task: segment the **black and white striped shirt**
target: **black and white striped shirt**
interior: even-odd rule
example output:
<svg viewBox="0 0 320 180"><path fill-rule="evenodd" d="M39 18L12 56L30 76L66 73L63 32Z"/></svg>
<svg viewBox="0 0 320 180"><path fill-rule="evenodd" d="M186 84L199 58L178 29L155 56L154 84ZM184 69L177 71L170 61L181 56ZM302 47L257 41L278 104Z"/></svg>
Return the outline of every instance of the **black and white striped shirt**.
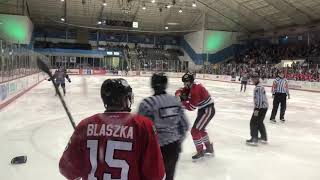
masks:
<svg viewBox="0 0 320 180"><path fill-rule="evenodd" d="M258 83L255 88L254 91L254 107L258 109L264 108L268 108L269 104L268 106L268 101L264 87L260 84L262 83Z"/></svg>
<svg viewBox="0 0 320 180"><path fill-rule="evenodd" d="M246 82L248 81L249 77L250 76L246 73L244 73L241 78L241 81Z"/></svg>
<svg viewBox="0 0 320 180"><path fill-rule="evenodd" d="M168 94L160 94L162 95L157 95L146 98L142 101L139 107L138 113L148 117L154 122L156 129L158 133L158 137L160 146L166 145L176 141L184 139L187 129L188 131L189 126L188 122L181 104L176 97Z"/></svg>
<svg viewBox="0 0 320 180"><path fill-rule="evenodd" d="M287 93L285 94L289 95L288 82L289 81L285 78L281 78L277 77L274 81L272 87L272 94L281 93Z"/></svg>

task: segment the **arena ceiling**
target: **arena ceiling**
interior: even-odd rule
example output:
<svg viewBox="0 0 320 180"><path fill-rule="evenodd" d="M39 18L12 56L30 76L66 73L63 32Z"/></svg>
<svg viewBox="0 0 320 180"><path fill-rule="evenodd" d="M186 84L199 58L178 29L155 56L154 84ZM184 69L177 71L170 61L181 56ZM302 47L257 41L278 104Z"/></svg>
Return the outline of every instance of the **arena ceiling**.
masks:
<svg viewBox="0 0 320 180"><path fill-rule="evenodd" d="M36 25L58 25L81 26L93 28L111 28L97 23L105 19L121 21L135 21L139 22L139 28L134 30L141 31L194 31L202 28L214 30L240 31L245 32L252 32L272 30L284 27L310 24L320 20L320 0L195 0L155 0L155 3L150 0L0 0L0 13L28 15ZM195 1L196 7L192 7ZM64 22L60 19L63 18Z"/></svg>

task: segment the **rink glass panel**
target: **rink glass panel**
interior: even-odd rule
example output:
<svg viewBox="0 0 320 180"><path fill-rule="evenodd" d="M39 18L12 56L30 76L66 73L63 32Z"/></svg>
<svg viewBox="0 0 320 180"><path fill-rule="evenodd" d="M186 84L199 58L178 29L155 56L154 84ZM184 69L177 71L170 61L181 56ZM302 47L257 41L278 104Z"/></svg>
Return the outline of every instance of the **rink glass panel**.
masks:
<svg viewBox="0 0 320 180"><path fill-rule="evenodd" d="M42 59L46 60L48 59L44 56L38 53L36 53L25 45L9 43L2 40L0 40L0 83L8 81L29 75L39 72L39 69L37 68L36 61L37 57L40 57Z"/></svg>

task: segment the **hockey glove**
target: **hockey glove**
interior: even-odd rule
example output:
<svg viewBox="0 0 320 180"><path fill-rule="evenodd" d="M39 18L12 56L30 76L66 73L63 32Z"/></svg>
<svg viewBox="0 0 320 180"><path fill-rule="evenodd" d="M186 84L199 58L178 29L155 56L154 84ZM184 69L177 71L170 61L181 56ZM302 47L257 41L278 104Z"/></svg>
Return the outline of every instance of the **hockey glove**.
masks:
<svg viewBox="0 0 320 180"><path fill-rule="evenodd" d="M256 118L259 114L259 110L254 110L254 115Z"/></svg>
<svg viewBox="0 0 320 180"><path fill-rule="evenodd" d="M185 101L188 100L188 94L186 93L182 93L180 96L181 101Z"/></svg>

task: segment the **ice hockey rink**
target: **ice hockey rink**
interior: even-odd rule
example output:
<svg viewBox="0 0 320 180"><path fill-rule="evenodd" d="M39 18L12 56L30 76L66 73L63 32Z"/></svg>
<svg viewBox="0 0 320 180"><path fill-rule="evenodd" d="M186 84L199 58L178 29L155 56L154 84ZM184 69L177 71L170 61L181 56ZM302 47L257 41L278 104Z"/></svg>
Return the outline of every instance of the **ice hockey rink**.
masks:
<svg viewBox="0 0 320 180"><path fill-rule="evenodd" d="M214 97L216 110L216 114L207 129L214 143L216 157L208 158L196 163L191 161L191 157L195 150L190 134L183 144L183 151L177 166L176 180L305 180L320 180L320 105L320 94L301 91L291 91L291 98L288 102L286 117L287 121L285 124L269 124L271 106L269 109L265 121L269 138L269 144L256 147L245 146L245 141L249 136L249 122L253 111L252 94L253 86L249 86L246 93L239 93L240 85L220 82L200 80ZM65 179L59 174L58 161L63 151L73 130L59 100L55 95L51 82L44 81L2 110L0 114L0 171L0 180L35 180L39 179L54 180ZM100 96L100 85L107 76L72 76L72 83L67 83L67 93L65 99L76 122L84 118L104 111ZM134 113L142 99L152 94L148 77L125 77L133 88L135 94ZM21 165L10 165L10 159L18 155L28 155L28 163ZM176 89L182 85L179 79L171 79L168 93L173 94ZM187 113L191 125L194 120L197 111ZM272 105L270 88L266 88L269 99L269 104Z"/></svg>

